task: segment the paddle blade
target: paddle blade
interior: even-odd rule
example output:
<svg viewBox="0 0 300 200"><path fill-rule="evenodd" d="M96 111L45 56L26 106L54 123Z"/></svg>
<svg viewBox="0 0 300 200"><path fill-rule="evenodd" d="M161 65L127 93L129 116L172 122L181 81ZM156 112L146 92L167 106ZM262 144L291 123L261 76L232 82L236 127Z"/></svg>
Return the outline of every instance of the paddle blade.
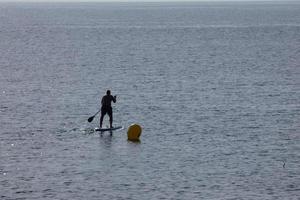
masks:
<svg viewBox="0 0 300 200"><path fill-rule="evenodd" d="M88 117L88 122L92 122L94 118L94 116L93 116L89 118Z"/></svg>

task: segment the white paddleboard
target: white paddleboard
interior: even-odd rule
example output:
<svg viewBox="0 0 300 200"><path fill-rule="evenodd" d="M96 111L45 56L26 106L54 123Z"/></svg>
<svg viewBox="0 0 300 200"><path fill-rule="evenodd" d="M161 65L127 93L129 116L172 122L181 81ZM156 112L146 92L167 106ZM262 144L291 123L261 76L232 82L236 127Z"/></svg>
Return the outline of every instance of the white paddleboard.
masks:
<svg viewBox="0 0 300 200"><path fill-rule="evenodd" d="M102 132L107 131L111 131L123 129L123 126L115 126L117 127L109 128L95 128L95 131L99 131Z"/></svg>

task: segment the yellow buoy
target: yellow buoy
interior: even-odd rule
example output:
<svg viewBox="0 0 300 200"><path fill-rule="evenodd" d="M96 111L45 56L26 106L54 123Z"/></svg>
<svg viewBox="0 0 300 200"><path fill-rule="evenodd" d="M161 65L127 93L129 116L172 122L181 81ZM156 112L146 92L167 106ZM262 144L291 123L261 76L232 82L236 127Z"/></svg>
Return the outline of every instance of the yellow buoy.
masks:
<svg viewBox="0 0 300 200"><path fill-rule="evenodd" d="M129 126L127 133L128 137L128 140L135 141L139 141L139 138L141 134L142 130L141 126L137 124L131 124L133 125Z"/></svg>

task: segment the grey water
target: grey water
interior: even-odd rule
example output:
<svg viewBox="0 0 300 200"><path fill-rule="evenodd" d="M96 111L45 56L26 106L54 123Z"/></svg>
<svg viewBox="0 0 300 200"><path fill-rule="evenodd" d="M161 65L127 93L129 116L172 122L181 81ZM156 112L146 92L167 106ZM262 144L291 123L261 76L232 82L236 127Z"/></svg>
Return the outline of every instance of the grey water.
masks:
<svg viewBox="0 0 300 200"><path fill-rule="evenodd" d="M78 199L179 199L279 199L300 200L300 6L299 2L207 3L0 3L0 200L23 199L57 199L61 200ZM101 134L91 131L99 125L99 115L90 124L86 120L99 110L101 98L109 88L117 97L117 103L113 105L115 126L124 125L124 130ZM133 122L143 127L139 143L127 141L127 129ZM103 122L108 126L108 117Z"/></svg>

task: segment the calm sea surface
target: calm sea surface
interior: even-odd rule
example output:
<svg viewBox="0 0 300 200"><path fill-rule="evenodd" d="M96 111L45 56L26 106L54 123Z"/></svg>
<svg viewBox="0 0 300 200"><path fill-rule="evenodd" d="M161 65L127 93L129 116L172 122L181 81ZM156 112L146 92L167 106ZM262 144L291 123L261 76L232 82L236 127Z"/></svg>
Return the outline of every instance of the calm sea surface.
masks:
<svg viewBox="0 0 300 200"><path fill-rule="evenodd" d="M257 199L300 200L300 2L289 3L118 3L112 4L104 3L68 4L0 3L0 199L56 200L132 199L136 200L163 199ZM101 96L110 88L113 95L118 95L117 103L113 105L114 113L114 124L126 126L123 130L101 135L92 131L99 123L98 115L91 124L86 121L99 109ZM143 128L140 144L127 141L127 127L133 123L139 123ZM109 122L106 116L105 125Z"/></svg>

